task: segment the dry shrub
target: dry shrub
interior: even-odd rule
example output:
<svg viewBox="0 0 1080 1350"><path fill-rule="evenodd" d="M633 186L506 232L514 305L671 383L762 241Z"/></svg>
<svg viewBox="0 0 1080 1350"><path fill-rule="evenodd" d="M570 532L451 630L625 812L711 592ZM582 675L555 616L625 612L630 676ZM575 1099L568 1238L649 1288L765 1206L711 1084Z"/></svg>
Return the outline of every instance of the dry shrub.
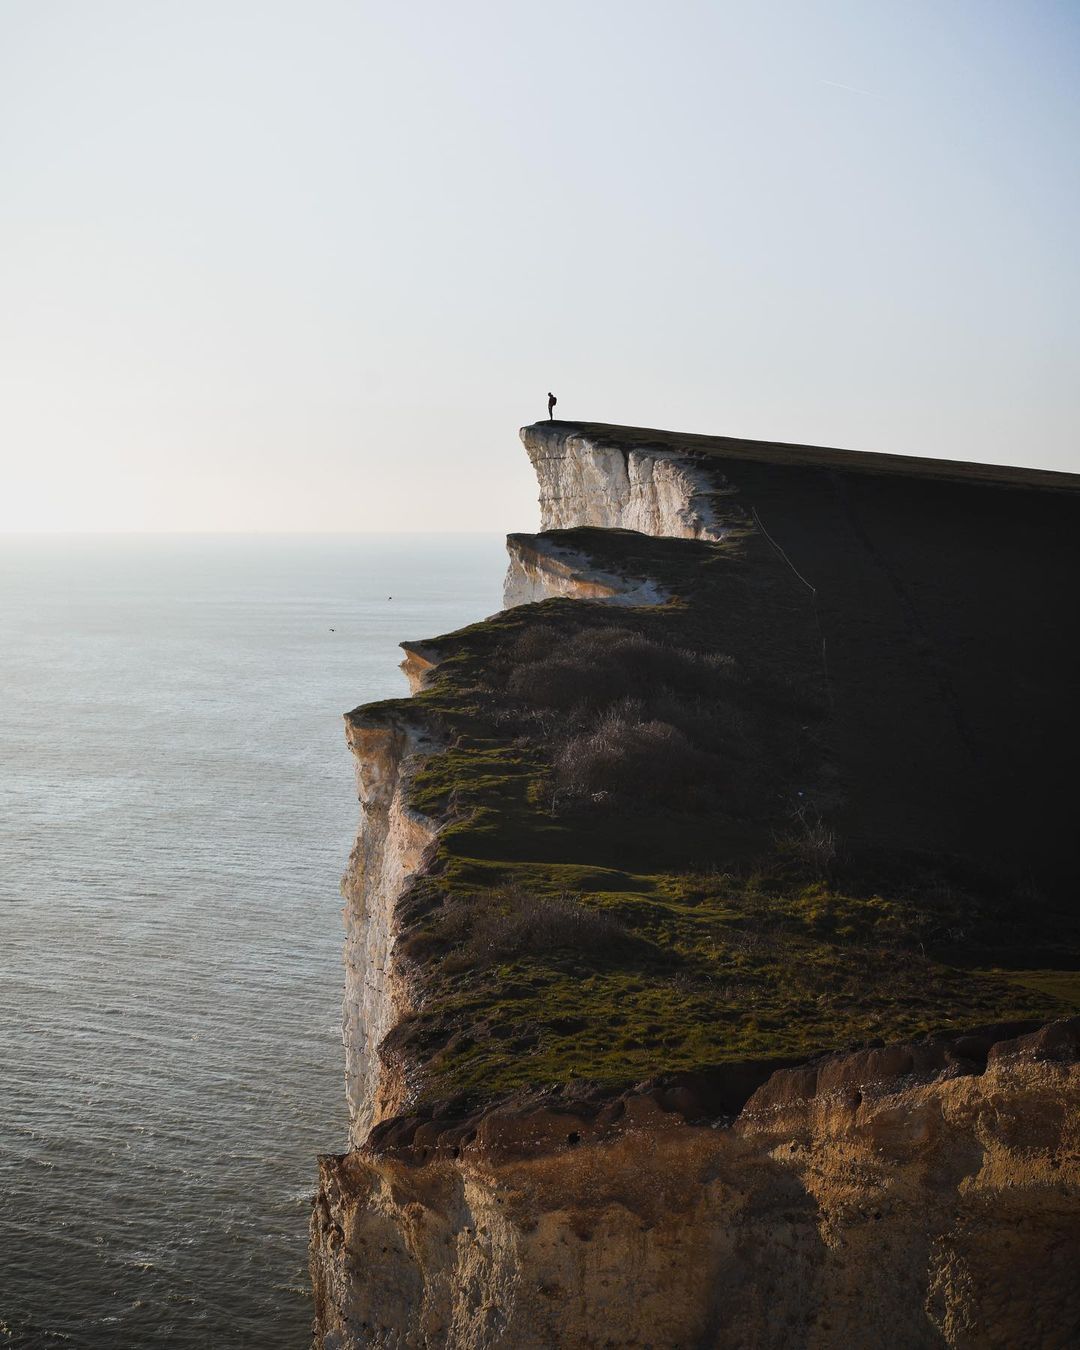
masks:
<svg viewBox="0 0 1080 1350"><path fill-rule="evenodd" d="M709 693L715 689L719 677L730 678L734 667L731 659L658 643L640 635L629 633L608 642L604 648L607 659L615 663L628 681L631 693L638 695L651 695L666 689L676 690L683 696Z"/></svg>
<svg viewBox="0 0 1080 1350"><path fill-rule="evenodd" d="M797 749L790 717L776 688L762 705L759 688L749 686L726 656L665 644L621 626L560 629L546 623L518 634L498 678L505 681L509 712L525 736L540 737L555 749L552 811L588 800L626 810L641 802L712 810L717 804L717 791L724 792L724 811L749 820L775 819L783 795L781 780Z"/></svg>
<svg viewBox="0 0 1080 1350"><path fill-rule="evenodd" d="M531 951L570 948L578 951L602 949L625 935L621 926L611 914L582 907L579 903L564 897L552 898L528 897L518 908L493 917L473 931L473 947L484 947L492 954L503 958Z"/></svg>
<svg viewBox="0 0 1080 1350"><path fill-rule="evenodd" d="M544 660L564 641L565 635L550 624L531 624L518 635L511 647L510 656L515 665L528 664Z"/></svg>
<svg viewBox="0 0 1080 1350"><path fill-rule="evenodd" d="M722 752L726 756L744 757L756 752L751 737L754 723L745 710L722 698L710 699L696 696L688 699L668 694L651 701L649 707L650 715L657 720L668 722L675 726L694 744L700 748Z"/></svg>
<svg viewBox="0 0 1080 1350"><path fill-rule="evenodd" d="M568 709L582 703L592 702L598 692L596 681L590 681L587 673L575 662L554 658L517 667L511 674L508 683L509 694L517 701L530 706L545 709Z"/></svg>
<svg viewBox="0 0 1080 1350"><path fill-rule="evenodd" d="M512 650L513 667L507 682L508 692L516 702L548 708L603 708L628 697L651 700L670 692L687 699L714 695L720 683L732 680L733 666L729 659L662 644L627 629L611 628L586 629L563 635L547 625L521 633Z"/></svg>
<svg viewBox="0 0 1080 1350"><path fill-rule="evenodd" d="M602 716L592 729L567 740L555 759L556 779L561 789L571 796L601 798L605 795L683 802L688 796L716 785L720 764L714 757L695 748L678 728L666 722L643 719L632 704L624 704Z"/></svg>
<svg viewBox="0 0 1080 1350"><path fill-rule="evenodd" d="M453 973L538 952L567 949L573 952L603 952L631 938L614 914L587 907L573 895L534 895L518 886L504 886L470 895L455 896L397 944L397 957L415 966L444 958L446 970Z"/></svg>
<svg viewBox="0 0 1080 1350"><path fill-rule="evenodd" d="M836 832L823 818L816 808L807 804L800 804L793 813L793 827L790 832L778 838L777 843L786 853L807 867L824 875L829 875L837 860L839 852Z"/></svg>
<svg viewBox="0 0 1080 1350"><path fill-rule="evenodd" d="M605 911L586 907L576 898L568 895L552 897L536 896L520 887L505 886L474 898L467 906L468 937L455 946L446 966L450 970L460 970L533 953L566 949L578 952L602 952L629 939L626 930L615 916Z"/></svg>

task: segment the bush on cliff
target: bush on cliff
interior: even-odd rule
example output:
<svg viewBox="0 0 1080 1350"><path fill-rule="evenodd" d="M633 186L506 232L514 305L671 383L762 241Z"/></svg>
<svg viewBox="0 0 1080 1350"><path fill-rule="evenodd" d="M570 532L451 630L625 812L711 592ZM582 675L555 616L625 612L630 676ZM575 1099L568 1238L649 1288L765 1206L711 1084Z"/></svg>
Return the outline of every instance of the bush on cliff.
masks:
<svg viewBox="0 0 1080 1350"><path fill-rule="evenodd" d="M634 800L662 800L671 806L708 795L719 782L721 765L715 756L695 748L680 729L668 722L643 717L640 704L626 703L605 713L590 729L568 738L555 758L555 778L561 791L573 797L633 796Z"/></svg>
<svg viewBox="0 0 1080 1350"><path fill-rule="evenodd" d="M720 684L732 681L733 665L727 658L664 644L624 628L582 629L568 634L540 628L522 633L510 653L511 668L506 681L507 692L515 702L526 706L565 709L606 707L628 697L650 699L674 691L685 697L715 694Z"/></svg>
<svg viewBox="0 0 1080 1350"><path fill-rule="evenodd" d="M428 924L410 934L399 945L398 954L416 964L441 955L447 972L476 969L523 955L537 955L565 949L575 952L604 952L631 939L615 915L582 903L581 898L567 894L542 896L518 885L505 885L451 901L433 915Z"/></svg>
<svg viewBox="0 0 1080 1350"><path fill-rule="evenodd" d="M726 808L738 815L775 811L779 790L774 767L791 761L791 747L800 739L782 689L772 689L767 716L760 715L742 675L729 657L661 641L619 625L560 629L541 623L522 631L488 671L492 696L504 705L499 717L516 723L524 740L536 743L554 770L555 804L591 800L593 805L632 810L641 805L712 808L723 793ZM778 753L764 753L766 742L773 744Z"/></svg>
<svg viewBox="0 0 1080 1350"><path fill-rule="evenodd" d="M519 955L567 949L577 952L603 951L628 935L614 916L604 911L585 907L579 899L568 895L549 897L537 896L516 887L504 887L495 893L496 905L474 913L470 943L469 964L506 960Z"/></svg>

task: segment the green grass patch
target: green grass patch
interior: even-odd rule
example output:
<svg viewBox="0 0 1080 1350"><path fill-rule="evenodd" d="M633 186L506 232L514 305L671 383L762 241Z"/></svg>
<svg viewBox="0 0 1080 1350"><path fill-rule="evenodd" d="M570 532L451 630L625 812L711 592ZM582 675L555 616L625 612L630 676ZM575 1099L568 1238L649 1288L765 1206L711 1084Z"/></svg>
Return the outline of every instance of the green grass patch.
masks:
<svg viewBox="0 0 1080 1350"><path fill-rule="evenodd" d="M1001 979L1025 989L1030 989L1054 999L1063 1009L1080 1010L1080 970L1035 970L1031 971L998 971L988 972L992 977Z"/></svg>

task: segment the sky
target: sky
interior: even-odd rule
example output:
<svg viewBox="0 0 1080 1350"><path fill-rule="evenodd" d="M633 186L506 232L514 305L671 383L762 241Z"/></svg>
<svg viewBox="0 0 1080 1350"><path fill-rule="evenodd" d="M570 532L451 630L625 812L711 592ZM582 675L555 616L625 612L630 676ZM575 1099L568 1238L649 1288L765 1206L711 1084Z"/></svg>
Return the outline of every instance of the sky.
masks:
<svg viewBox="0 0 1080 1350"><path fill-rule="evenodd" d="M0 0L0 531L292 531L507 530L536 528L536 489L516 428L545 415L549 388L565 418L1080 471L1080 9L1073 0L909 0L572 0L412 0Z"/></svg>

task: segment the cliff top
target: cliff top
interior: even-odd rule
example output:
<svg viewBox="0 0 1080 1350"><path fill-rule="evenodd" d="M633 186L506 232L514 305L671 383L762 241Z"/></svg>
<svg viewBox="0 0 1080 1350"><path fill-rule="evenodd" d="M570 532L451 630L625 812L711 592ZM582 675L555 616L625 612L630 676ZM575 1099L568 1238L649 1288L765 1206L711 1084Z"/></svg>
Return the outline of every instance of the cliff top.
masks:
<svg viewBox="0 0 1080 1350"><path fill-rule="evenodd" d="M839 469L860 473L889 475L1073 492L1080 491L1080 475L1055 471L835 448L660 430L594 422L538 421L521 429L522 438L542 442L549 437L582 436L596 443L627 449L654 449L719 459L751 461L761 464Z"/></svg>

